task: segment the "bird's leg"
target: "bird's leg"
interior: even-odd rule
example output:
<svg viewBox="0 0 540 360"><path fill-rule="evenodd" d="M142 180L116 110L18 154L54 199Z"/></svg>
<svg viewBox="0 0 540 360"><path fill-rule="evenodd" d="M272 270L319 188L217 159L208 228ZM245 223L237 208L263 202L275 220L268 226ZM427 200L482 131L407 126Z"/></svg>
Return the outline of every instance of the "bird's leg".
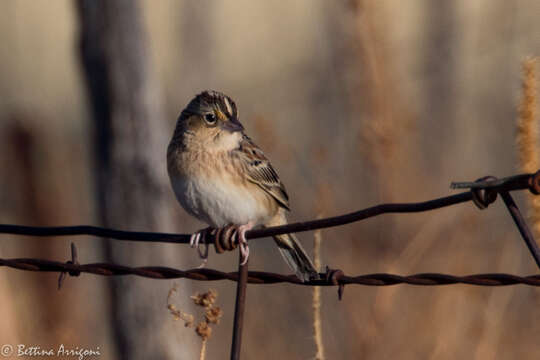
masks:
<svg viewBox="0 0 540 360"><path fill-rule="evenodd" d="M231 238L234 242L238 234L238 243L240 247L240 251L242 258L241 266L246 264L248 260L249 256L249 249L247 240L245 237L245 233L250 230L254 227L254 222L249 222L246 224L237 226L236 231L232 234Z"/></svg>
<svg viewBox="0 0 540 360"><path fill-rule="evenodd" d="M193 233L190 238L190 247L197 248L198 253L200 257L203 261L197 268L203 268L206 264L208 260L208 252L207 235L212 230L211 226L206 228L202 229L197 232ZM200 243L202 239L204 247L204 252L201 250Z"/></svg>

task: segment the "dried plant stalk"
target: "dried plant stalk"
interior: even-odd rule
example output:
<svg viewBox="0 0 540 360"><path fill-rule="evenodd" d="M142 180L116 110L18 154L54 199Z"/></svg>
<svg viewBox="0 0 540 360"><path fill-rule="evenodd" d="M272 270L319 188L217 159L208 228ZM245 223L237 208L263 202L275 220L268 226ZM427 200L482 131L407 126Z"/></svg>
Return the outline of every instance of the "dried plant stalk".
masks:
<svg viewBox="0 0 540 360"><path fill-rule="evenodd" d="M312 291L313 297L312 307L313 309L313 319L314 339L316 346L317 351L315 356L315 360L325 360L322 336L321 311L321 287L317 286L314 286ZM314 232L314 262L315 268L319 271L321 266L320 251L321 244L322 238L321 230L320 229Z"/></svg>
<svg viewBox="0 0 540 360"><path fill-rule="evenodd" d="M535 173L540 167L540 163L539 130L537 104L538 99L537 88L537 74L536 70L537 62L537 58L529 58L523 61L522 70L522 97L518 111L518 119L516 140L519 154L520 169L524 172L529 173ZM528 198L530 207L530 216L536 238L540 237L540 198L531 194Z"/></svg>
<svg viewBox="0 0 540 360"><path fill-rule="evenodd" d="M205 360L206 356L206 349L207 339L203 339L201 347L200 357L199 360Z"/></svg>
<svg viewBox="0 0 540 360"><path fill-rule="evenodd" d="M211 289L204 293L199 293L195 294L190 297L197 306L203 307L205 311L203 320L194 328L195 332L202 340L200 355L200 360L204 360L206 356L207 341L211 337L212 331L210 324L218 324L223 314L223 312L219 306L215 305L218 294L216 290ZM185 327L194 327L194 316L177 309L175 305L171 303L171 297L177 290L176 283L169 291L167 299L167 307L176 320L181 319L185 322Z"/></svg>
<svg viewBox="0 0 540 360"><path fill-rule="evenodd" d="M190 314L184 312L176 307L171 301L172 296L176 291L177 293L177 286L175 283L174 285L169 291L167 298L167 308L173 316L174 316L175 320L183 320L184 322L184 326L187 327L193 327L194 323L194 316Z"/></svg>

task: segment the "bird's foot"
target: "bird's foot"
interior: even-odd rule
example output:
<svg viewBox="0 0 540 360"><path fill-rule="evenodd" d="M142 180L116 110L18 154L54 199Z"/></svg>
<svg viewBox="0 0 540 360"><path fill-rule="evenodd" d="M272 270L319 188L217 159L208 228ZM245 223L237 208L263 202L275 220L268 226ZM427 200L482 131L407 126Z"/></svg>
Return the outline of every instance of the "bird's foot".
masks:
<svg viewBox="0 0 540 360"><path fill-rule="evenodd" d="M196 248L200 257L204 261L197 268L203 268L207 264L208 258L208 252L209 254L207 239L208 234L213 230L210 226L206 228L202 229L197 232L193 233L190 238L190 247ZM201 249L201 239L202 243L204 250Z"/></svg>
<svg viewBox="0 0 540 360"><path fill-rule="evenodd" d="M255 223L251 222L243 225L231 225L217 230L216 237L223 231L233 228L230 237L231 242L238 244L241 255L241 265L243 266L247 263L249 256L249 249L247 240L245 236L245 233L253 228ZM216 229L208 227L192 234L190 238L190 247L196 248L200 257L204 261L197 268L203 268L206 264L208 260L209 247L208 244L208 236L212 234Z"/></svg>
<svg viewBox="0 0 540 360"><path fill-rule="evenodd" d="M240 248L241 257L241 261L240 265L243 266L247 263L249 256L249 249L247 240L245 236L245 233L250 230L254 227L254 222L249 222L249 223L242 225L237 226L235 231L233 233L231 239L236 242L236 237Z"/></svg>

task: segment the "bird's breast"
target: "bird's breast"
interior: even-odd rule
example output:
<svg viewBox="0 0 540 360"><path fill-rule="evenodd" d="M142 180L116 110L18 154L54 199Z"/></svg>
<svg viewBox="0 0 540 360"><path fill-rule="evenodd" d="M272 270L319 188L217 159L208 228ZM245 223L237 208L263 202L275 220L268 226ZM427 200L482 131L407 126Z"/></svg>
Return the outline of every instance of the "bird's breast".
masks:
<svg viewBox="0 0 540 360"><path fill-rule="evenodd" d="M258 224L263 224L271 218L277 210L277 205L273 199L256 185L244 180L242 176L234 171L234 166L227 166L219 162L212 164L206 161L203 167L200 162L198 168L191 168L187 171L170 174L172 186L178 200L187 212L214 227L222 227L229 224L244 224L251 222Z"/></svg>

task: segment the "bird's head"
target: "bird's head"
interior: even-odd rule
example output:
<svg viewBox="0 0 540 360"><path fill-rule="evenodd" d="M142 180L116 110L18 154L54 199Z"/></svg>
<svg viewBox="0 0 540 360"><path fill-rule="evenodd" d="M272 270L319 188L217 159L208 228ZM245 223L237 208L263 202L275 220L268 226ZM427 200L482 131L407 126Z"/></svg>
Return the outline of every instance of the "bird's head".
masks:
<svg viewBox="0 0 540 360"><path fill-rule="evenodd" d="M184 141L195 142L204 146L209 150L214 149L218 150L222 148L233 147L237 144L242 135L243 127L238 118L238 113L236 105L233 100L224 94L216 91L204 91L193 98L179 116L176 130L181 132Z"/></svg>

